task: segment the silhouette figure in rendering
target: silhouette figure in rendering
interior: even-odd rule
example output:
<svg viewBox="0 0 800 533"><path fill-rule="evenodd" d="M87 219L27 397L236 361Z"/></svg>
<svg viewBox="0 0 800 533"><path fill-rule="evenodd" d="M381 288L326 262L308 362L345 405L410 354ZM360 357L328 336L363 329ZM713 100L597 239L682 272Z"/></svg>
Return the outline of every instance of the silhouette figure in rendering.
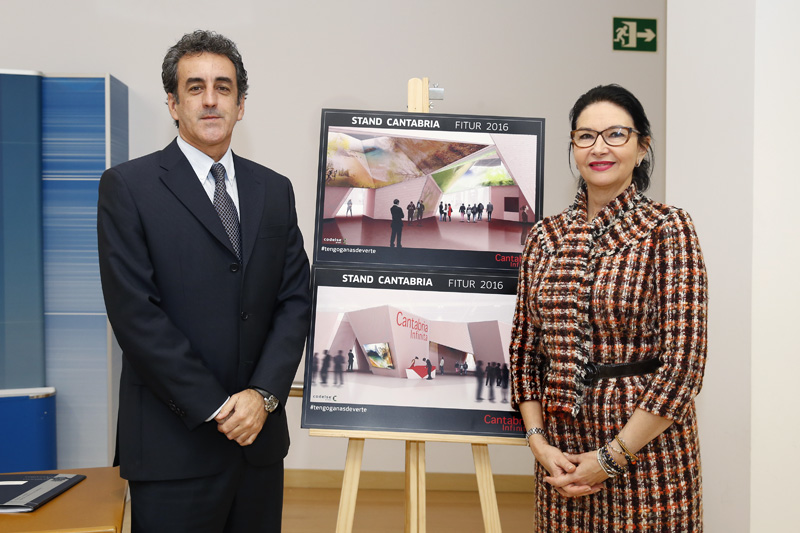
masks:
<svg viewBox="0 0 800 533"><path fill-rule="evenodd" d="M324 355L320 371L321 385L327 385L327 379L330 367L332 357L328 350L324 350Z"/></svg>
<svg viewBox="0 0 800 533"><path fill-rule="evenodd" d="M390 247L394 247L396 239L398 249L403 246L401 244L403 225L403 219L404 217L403 210L399 205L399 199L394 199L392 207L389 209L392 217L391 226L391 230Z"/></svg>
<svg viewBox="0 0 800 533"><path fill-rule="evenodd" d="M334 385L342 386L343 382L343 369L345 361L345 357L340 349L337 354L333 359L334 367Z"/></svg>
<svg viewBox="0 0 800 533"><path fill-rule="evenodd" d="M311 383L315 385L316 376L318 372L319 366L318 351L313 354L311 369Z"/></svg>
<svg viewBox="0 0 800 533"><path fill-rule="evenodd" d="M475 375L477 379L477 385L476 401L483 401L482 395L484 383L485 373L482 366L483 362L482 361L477 361L475 371Z"/></svg>

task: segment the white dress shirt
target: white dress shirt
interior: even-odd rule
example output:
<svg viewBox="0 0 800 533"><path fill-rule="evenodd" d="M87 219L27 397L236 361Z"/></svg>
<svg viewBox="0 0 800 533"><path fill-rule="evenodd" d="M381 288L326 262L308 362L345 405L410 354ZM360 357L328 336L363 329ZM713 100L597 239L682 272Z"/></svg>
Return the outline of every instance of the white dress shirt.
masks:
<svg viewBox="0 0 800 533"><path fill-rule="evenodd" d="M211 166L216 162L220 163L225 167L226 175L226 191L231 198L235 206L241 220L239 204L238 188L236 184L236 179L235 170L230 147L219 161L215 161L210 157L188 143L178 136L177 141L179 147L188 160L209 198L213 202L215 186L215 181L213 176L210 172Z"/></svg>
<svg viewBox="0 0 800 533"><path fill-rule="evenodd" d="M188 143L178 136L177 143L182 152L188 160L212 203L214 198L215 184L214 178L210 171L212 165L217 162L221 163L225 167L226 175L226 190L233 202L241 220L239 205L238 189L235 179L235 168L233 163L232 154L230 147L219 161L215 161L210 157ZM221 410L230 398L229 396L223 403L211 416L206 419L206 423L212 421Z"/></svg>

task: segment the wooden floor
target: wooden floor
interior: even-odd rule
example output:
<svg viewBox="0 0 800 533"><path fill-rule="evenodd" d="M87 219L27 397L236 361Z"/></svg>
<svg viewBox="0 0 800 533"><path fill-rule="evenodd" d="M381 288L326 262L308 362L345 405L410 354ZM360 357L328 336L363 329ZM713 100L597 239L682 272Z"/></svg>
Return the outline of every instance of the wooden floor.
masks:
<svg viewBox="0 0 800 533"><path fill-rule="evenodd" d="M287 488L285 494L283 521L283 532L290 533L335 532L340 490L334 489L315 489ZM427 531L434 533L471 533L484 531L479 496L477 492L429 491L427 493ZM404 507L404 490L359 490L352 533L402 533L404 529L405 512ZM533 522L533 493L498 493L497 497L502 527L506 531L531 531Z"/></svg>
<svg viewBox="0 0 800 533"><path fill-rule="evenodd" d="M340 491L336 489L302 488L287 487L285 491L283 522L283 533L334 533L337 517ZM448 491L428 491L427 493L427 531L431 533L475 533L484 531L478 492ZM361 489L358 495L353 529L353 533L402 533L404 529L404 490L365 490ZM504 493L497 494L500 517L503 530L507 532L518 532L531 531L533 522L533 493ZM129 514L127 511L123 533L130 533Z"/></svg>

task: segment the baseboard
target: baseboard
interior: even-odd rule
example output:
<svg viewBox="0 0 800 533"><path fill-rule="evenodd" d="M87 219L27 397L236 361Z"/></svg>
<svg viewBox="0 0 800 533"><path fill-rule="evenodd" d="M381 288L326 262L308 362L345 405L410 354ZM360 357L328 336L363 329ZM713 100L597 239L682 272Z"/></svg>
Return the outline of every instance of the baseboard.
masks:
<svg viewBox="0 0 800 533"><path fill-rule="evenodd" d="M333 470L286 469L285 474L285 487L302 488L313 488L342 489L343 471ZM476 474L443 473L427 473L425 480L427 491L478 491ZM384 489L405 490L405 472L361 471L359 481L359 489L369 490ZM533 493L535 481L532 475L496 475L492 475L495 486L495 492Z"/></svg>

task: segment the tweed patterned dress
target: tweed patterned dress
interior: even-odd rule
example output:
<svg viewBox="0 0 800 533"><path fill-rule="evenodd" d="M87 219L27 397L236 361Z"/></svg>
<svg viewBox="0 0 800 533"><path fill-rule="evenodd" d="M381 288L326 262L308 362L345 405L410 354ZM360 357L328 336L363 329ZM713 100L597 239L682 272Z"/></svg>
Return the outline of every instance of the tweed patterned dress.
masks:
<svg viewBox="0 0 800 533"><path fill-rule="evenodd" d="M573 205L561 214L542 220L530 232L521 264L511 346L512 406L531 399L542 402L546 436L551 445L575 454L593 451L607 443L621 430L636 408L673 420L672 426L638 452L639 460L626 474L606 480L602 491L586 497L564 498L542 479L547 472L536 462L536 531L557 533L634 532L702 532L702 489L694 398L701 386L706 356L707 283L704 263L692 221L686 212L648 200L632 185L599 213L591 223L586 222L586 192L580 190ZM635 362L658 357L663 363L654 374L598 380L586 386L581 379L587 361L603 364Z"/></svg>

